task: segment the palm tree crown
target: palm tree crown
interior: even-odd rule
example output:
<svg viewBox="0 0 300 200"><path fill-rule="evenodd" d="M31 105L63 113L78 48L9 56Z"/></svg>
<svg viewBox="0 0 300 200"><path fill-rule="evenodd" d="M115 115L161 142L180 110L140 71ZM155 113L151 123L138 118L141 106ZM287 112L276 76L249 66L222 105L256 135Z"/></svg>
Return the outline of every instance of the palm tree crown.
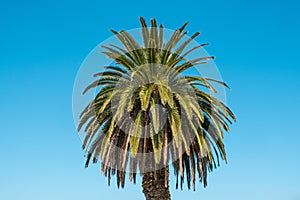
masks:
<svg viewBox="0 0 300 200"><path fill-rule="evenodd" d="M229 131L229 123L232 124L231 119L235 120L235 116L227 106L209 93L216 92L211 82L216 82L228 87L224 82L199 76L183 75L185 71L193 66L206 63L212 56L187 59L187 55L206 44L199 45L186 50L187 46L200 33L198 32L185 41L181 42L188 32L184 32L187 23L175 31L167 42L164 41L164 29L162 25L158 27L155 19L151 19L151 28L147 26L145 20L141 18L143 44L139 44L127 31L112 31L125 47L120 47L113 44L102 46L105 50L104 54L115 61L114 65L105 67L105 71L95 74L96 80L88 86L84 92L95 87L100 88L80 116L79 130L85 125L85 137L83 145L87 153L86 167L92 158L94 163L99 159L102 164L101 171L109 178L116 173L118 186L124 187L126 174L129 174L129 179L135 182L137 173L144 173L162 168L172 162L177 180L177 188L179 176L181 188L185 177L189 189L191 185L195 189L196 174L205 187L207 183L207 172L218 166L220 159L227 160L223 142L223 131Z"/></svg>

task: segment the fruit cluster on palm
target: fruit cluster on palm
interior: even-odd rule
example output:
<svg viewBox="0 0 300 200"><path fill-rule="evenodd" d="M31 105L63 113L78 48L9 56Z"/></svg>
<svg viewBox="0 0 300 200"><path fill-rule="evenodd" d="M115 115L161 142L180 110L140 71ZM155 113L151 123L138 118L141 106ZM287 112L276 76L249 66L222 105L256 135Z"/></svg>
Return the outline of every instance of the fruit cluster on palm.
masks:
<svg viewBox="0 0 300 200"><path fill-rule="evenodd" d="M169 186L169 163L173 164L176 180L176 187L182 186L185 179L188 187L195 189L196 178L206 186L208 172L219 165L219 159L227 160L223 142L223 131L229 131L229 123L236 118L227 106L212 95L211 92L216 92L211 82L216 82L228 87L224 82L208 78L182 74L188 69L200 64L204 64L213 57L211 56L187 59L187 55L206 44L199 45L186 49L193 39L198 36L199 32L182 42L188 32L184 31L187 23L175 31L168 41L164 41L164 29L162 25L158 26L155 19L150 20L152 26L148 27L144 19L140 17L143 44L139 44L127 31L112 31L125 47L120 47L113 44L102 46L105 50L105 54L114 61L114 65L105 67L105 71L95 74L96 80L88 86L84 92L92 88L99 88L95 96L86 107L80 116L79 130L85 125L85 135L83 146L87 153L86 167L92 159L94 163L101 160L101 169L110 182L111 176L116 174L118 186L124 187L125 181L125 175L129 175L129 180L135 182L137 173L141 173L143 177L143 191L147 199L170 199Z"/></svg>

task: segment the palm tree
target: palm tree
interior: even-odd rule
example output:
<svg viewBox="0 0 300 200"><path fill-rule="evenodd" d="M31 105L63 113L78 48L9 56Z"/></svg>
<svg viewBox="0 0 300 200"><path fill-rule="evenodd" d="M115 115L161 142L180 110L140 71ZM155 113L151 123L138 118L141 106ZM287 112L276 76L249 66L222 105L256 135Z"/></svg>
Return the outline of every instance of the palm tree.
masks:
<svg viewBox="0 0 300 200"><path fill-rule="evenodd" d="M142 187L147 200L170 199L169 184L169 161L172 163L176 179L176 189L180 182L181 189L185 178L188 187L195 190L196 176L206 187L208 172L219 166L219 159L226 160L226 154L223 142L223 130L228 131L232 118L235 122L235 116L227 106L210 93L216 92L211 82L215 82L228 87L227 83L209 78L185 75L186 70L196 65L203 64L214 57L210 56L191 59L187 59L187 55L206 44L195 46L185 51L188 45L200 33L198 32L185 41L181 42L187 34L184 30L187 23L175 31L167 42L164 41L164 28L161 24L158 28L155 18L151 20L151 27L147 26L145 20L141 17L143 45L139 44L127 31L112 31L125 47L120 47L113 44L102 46L105 50L105 54L114 61L112 66L105 66L106 70L95 74L96 80L85 89L84 93L92 88L99 88L96 94L80 115L79 131L85 124L85 135L83 146L87 153L86 168L92 159L95 164L99 158L101 162L101 170L107 178L110 185L111 175L116 175L118 187L125 187L125 175L129 175L129 180L136 182L136 176L139 172L143 176Z"/></svg>

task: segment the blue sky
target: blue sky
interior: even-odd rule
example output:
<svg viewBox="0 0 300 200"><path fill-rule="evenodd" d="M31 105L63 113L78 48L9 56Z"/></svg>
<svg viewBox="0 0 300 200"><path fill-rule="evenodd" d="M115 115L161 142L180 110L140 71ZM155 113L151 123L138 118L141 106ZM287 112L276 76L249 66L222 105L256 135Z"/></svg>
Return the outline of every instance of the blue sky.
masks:
<svg viewBox="0 0 300 200"><path fill-rule="evenodd" d="M0 111L1 154L0 177L0 199L13 200L26 199L30 200L103 199L143 199L140 185L127 184L125 189L117 190L114 181L111 187L107 187L106 179L100 174L98 164L85 169L81 142L76 132L72 114L72 91L77 71L84 59L94 47L111 35L109 29L130 29L139 27L138 17L143 16L148 20L153 17L170 29L176 28L186 21L190 21L189 29L191 33L202 29L203 34L196 40L200 43L209 41L211 45L206 48L209 53L217 56L216 62L224 79L233 89L227 95L228 102L239 119L225 139L229 162L210 174L208 188L204 189L199 184L196 192L174 190L174 181L171 179L172 199L240 200L299 200L300 173L299 144L300 136L299 119L300 85L299 46L300 25L299 2L295 0L251 1L216 0L208 1L162 1L154 0L145 3L141 1L47 1L11 1L0 2Z"/></svg>

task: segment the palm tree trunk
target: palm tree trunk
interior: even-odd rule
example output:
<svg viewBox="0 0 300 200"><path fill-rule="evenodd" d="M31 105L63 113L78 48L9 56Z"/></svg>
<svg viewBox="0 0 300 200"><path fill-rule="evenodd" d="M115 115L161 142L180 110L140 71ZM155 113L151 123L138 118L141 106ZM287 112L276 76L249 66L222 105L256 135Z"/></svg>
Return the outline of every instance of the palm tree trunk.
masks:
<svg viewBox="0 0 300 200"><path fill-rule="evenodd" d="M143 175L142 185L143 189L143 192L146 198L146 200L170 200L169 181L169 170L168 166L165 168L161 169L154 172L148 172Z"/></svg>

